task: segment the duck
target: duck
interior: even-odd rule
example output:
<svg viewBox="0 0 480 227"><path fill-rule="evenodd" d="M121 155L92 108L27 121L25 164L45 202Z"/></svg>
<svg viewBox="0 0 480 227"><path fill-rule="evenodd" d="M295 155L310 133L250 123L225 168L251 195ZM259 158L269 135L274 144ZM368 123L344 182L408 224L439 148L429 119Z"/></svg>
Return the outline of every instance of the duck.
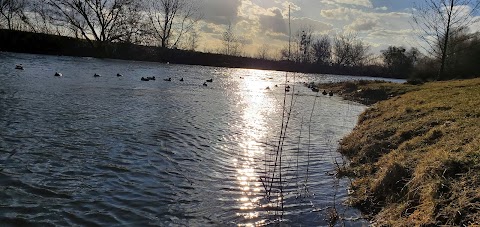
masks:
<svg viewBox="0 0 480 227"><path fill-rule="evenodd" d="M315 87L313 87L310 89L314 92L319 92L319 89Z"/></svg>
<svg viewBox="0 0 480 227"><path fill-rule="evenodd" d="M19 65L16 65L15 69L21 70L25 70L24 69L22 64L17 64Z"/></svg>
<svg viewBox="0 0 480 227"><path fill-rule="evenodd" d="M207 79L206 82L213 82L213 79Z"/></svg>
<svg viewBox="0 0 480 227"><path fill-rule="evenodd" d="M117 73L117 77L121 77L124 76L119 73Z"/></svg>
<svg viewBox="0 0 480 227"><path fill-rule="evenodd" d="M181 81L183 82L184 80L183 76L180 80Z"/></svg>
<svg viewBox="0 0 480 227"><path fill-rule="evenodd" d="M142 81L149 81L148 77L146 78L142 77L141 80Z"/></svg>
<svg viewBox="0 0 480 227"><path fill-rule="evenodd" d="M333 91L330 91L329 94L329 96L333 96Z"/></svg>
<svg viewBox="0 0 480 227"><path fill-rule="evenodd" d="M203 86L208 86L206 82L205 83L204 81Z"/></svg>
<svg viewBox="0 0 480 227"><path fill-rule="evenodd" d="M62 77L63 76L62 73L56 72L55 72L54 76L58 77Z"/></svg>
<svg viewBox="0 0 480 227"><path fill-rule="evenodd" d="M96 73L95 72L94 77L100 77L100 75Z"/></svg>
<svg viewBox="0 0 480 227"><path fill-rule="evenodd" d="M287 84L286 89L290 89L290 86L288 85Z"/></svg>
<svg viewBox="0 0 480 227"><path fill-rule="evenodd" d="M164 81L171 81L171 78L167 78L169 79L164 79Z"/></svg>
<svg viewBox="0 0 480 227"><path fill-rule="evenodd" d="M155 76L151 76L153 77L147 77L148 80L156 80Z"/></svg>
<svg viewBox="0 0 480 227"><path fill-rule="evenodd" d="M264 89L266 90L270 90L270 87L268 86Z"/></svg>
<svg viewBox="0 0 480 227"><path fill-rule="evenodd" d="M327 95L327 93L325 89L322 93L323 95Z"/></svg>

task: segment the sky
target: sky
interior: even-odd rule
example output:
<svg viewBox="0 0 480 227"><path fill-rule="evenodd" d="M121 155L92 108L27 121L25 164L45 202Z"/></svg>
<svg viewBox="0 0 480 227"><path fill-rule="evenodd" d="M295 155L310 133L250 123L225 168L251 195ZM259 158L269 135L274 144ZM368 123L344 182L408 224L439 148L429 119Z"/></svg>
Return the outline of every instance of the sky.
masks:
<svg viewBox="0 0 480 227"><path fill-rule="evenodd" d="M221 41L222 36L229 24L233 26L235 33L244 43L243 49L247 55L254 56L263 48L268 48L270 56L277 54L281 48L286 46L288 42L288 10L290 5L291 13L291 26L292 34L304 26L311 26L314 31L314 35L318 36L326 34L332 36L343 33L355 33L362 41L371 46L371 53L378 53L389 46L403 46L407 48L420 45L415 30L412 25L412 14L415 4L419 4L423 0L292 0L288 1L278 0L197 0L202 2L201 7L203 18L199 25L201 35L198 50L208 52L216 52L222 45Z"/></svg>

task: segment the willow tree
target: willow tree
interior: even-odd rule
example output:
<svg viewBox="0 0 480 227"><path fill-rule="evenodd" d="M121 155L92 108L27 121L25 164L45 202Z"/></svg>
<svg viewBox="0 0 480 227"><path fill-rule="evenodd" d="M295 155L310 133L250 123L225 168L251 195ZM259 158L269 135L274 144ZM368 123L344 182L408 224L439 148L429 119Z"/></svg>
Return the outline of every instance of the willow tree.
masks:
<svg viewBox="0 0 480 227"><path fill-rule="evenodd" d="M153 37L158 40L161 47L168 48L176 48L179 44L186 33L194 32L194 25L202 18L197 5L198 1L182 0L147 0L148 18L149 23Z"/></svg>
<svg viewBox="0 0 480 227"><path fill-rule="evenodd" d="M446 67L447 59L453 54L450 50L452 45L453 37L457 36L458 33L463 31L475 22L475 14L480 7L480 0L424 0L423 4L416 6L416 10L413 18L415 23L423 33L419 36L428 46L427 51L433 56L439 59L440 67L437 76L437 80L442 78Z"/></svg>
<svg viewBox="0 0 480 227"><path fill-rule="evenodd" d="M83 38L90 42L92 46L96 46L95 43L101 44L105 42L126 41L136 30L132 29L139 18L138 16L140 9L139 1L135 0L47 0L47 4L51 7L50 15L57 23L80 33Z"/></svg>

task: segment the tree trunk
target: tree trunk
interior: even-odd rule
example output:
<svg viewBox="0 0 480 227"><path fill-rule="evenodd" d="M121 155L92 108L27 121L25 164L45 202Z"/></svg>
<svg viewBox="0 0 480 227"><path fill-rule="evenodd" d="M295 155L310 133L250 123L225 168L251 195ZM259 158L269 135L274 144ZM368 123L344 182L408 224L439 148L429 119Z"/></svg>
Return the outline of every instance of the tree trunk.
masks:
<svg viewBox="0 0 480 227"><path fill-rule="evenodd" d="M450 7L448 13L447 24L444 41L444 46L443 44L442 50L441 65L440 70L437 76L437 80L443 79L447 55L447 48L449 40L451 25L452 14L454 6L454 0L450 0Z"/></svg>

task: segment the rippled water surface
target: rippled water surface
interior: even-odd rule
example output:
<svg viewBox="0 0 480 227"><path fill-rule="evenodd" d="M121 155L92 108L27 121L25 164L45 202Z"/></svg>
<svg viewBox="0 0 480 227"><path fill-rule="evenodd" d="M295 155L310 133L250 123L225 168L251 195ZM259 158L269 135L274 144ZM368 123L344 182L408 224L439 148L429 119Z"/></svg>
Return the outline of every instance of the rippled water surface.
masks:
<svg viewBox="0 0 480 227"><path fill-rule="evenodd" d="M326 216L334 205L344 219L336 224L365 225L358 212L341 204L347 197L347 180L337 181L332 175L335 168L335 159L341 163L341 156L335 152L339 140L354 127L358 115L366 107L345 101L338 97L318 96L303 86L302 82L347 80L353 78L338 76L297 74L288 73L289 83L295 95L286 99L286 106L293 105L286 134L281 165L275 165L275 148L278 144L283 113L285 72L234 69L69 57L0 53L0 221L1 225L116 226L218 226L271 225L280 223L290 226L327 226ZM158 80L145 82L139 79L143 76L155 76ZM15 70L15 64L24 64L25 70ZM203 87L203 82L211 77L214 81ZM56 71L61 72L64 77L53 77ZM169 77L173 78L171 82L162 80ZM102 76L94 79L94 73ZM282 176L281 184L276 180Z"/></svg>

